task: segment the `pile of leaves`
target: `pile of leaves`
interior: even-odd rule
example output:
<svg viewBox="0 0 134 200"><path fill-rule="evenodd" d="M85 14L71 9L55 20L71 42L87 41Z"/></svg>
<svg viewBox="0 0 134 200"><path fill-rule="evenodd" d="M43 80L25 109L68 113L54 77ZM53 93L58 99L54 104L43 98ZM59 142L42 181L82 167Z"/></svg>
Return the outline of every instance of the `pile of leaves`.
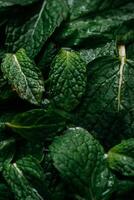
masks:
<svg viewBox="0 0 134 200"><path fill-rule="evenodd" d="M1 64L0 71L0 200L114 200L134 200L134 195L134 83L134 2L130 0L41 0L0 0L0 60Z"/></svg>

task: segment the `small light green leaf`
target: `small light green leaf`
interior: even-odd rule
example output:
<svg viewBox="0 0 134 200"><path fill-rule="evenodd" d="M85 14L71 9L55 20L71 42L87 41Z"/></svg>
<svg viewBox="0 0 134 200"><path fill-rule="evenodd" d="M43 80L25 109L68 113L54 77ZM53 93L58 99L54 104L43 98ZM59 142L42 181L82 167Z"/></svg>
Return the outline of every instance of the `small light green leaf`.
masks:
<svg viewBox="0 0 134 200"><path fill-rule="evenodd" d="M79 103L81 98L85 91L87 78L86 77L86 65L84 61L81 58L78 52L66 49L61 49L60 51L54 59L51 67L50 78L49 76L50 82L50 95L51 97L54 101L56 105L68 111L73 110Z"/></svg>
<svg viewBox="0 0 134 200"><path fill-rule="evenodd" d="M108 199L111 193L114 188L114 177L108 169L106 160L104 155L104 151L101 145L85 130L81 128L71 128L66 131L64 135L56 138L50 147L50 150L54 165L58 170L63 178L69 182L76 190L79 195L89 200L93 200Z"/></svg>
<svg viewBox="0 0 134 200"><path fill-rule="evenodd" d="M50 0L43 0L42 5L40 1L39 8L39 10L37 6L37 10L36 14L26 21L23 25L18 24L18 23L14 22L8 27L7 34L6 46L7 46L9 50L16 51L20 48L22 48L26 49L27 54L32 58L34 58L38 53L41 49L43 45L65 18L66 18L68 10L67 5L65 0Z"/></svg>
<svg viewBox="0 0 134 200"><path fill-rule="evenodd" d="M113 147L108 153L108 160L110 168L126 176L134 177L134 138L130 138L132 139L125 140L123 141L119 144Z"/></svg>
<svg viewBox="0 0 134 200"><path fill-rule="evenodd" d="M21 98L24 99L25 99L34 104L38 104L37 105L41 102L42 95L44 91L44 85L41 72L40 71L35 65L33 61L29 59L29 58L26 54L24 49L20 49L16 54L9 54L11 53L6 54L4 59L3 60L1 68L3 72L5 77L16 91Z"/></svg>
<svg viewBox="0 0 134 200"><path fill-rule="evenodd" d="M3 165L6 163L10 163L12 161L15 151L15 141L12 137L11 139L7 139L7 140L0 141L0 172L3 168Z"/></svg>
<svg viewBox="0 0 134 200"><path fill-rule="evenodd" d="M39 194L36 189L31 187L29 183L25 177L23 173L20 169L16 163L12 163L14 164L6 164L4 167L3 171L3 175L8 184L11 188L11 189L14 194L16 199L19 200L43 200L43 199Z"/></svg>
<svg viewBox="0 0 134 200"><path fill-rule="evenodd" d="M66 126L66 119L63 117L57 112L53 110L36 109L21 113L15 116L11 121L5 124L23 137L31 141L37 142L38 141L43 140L49 135L54 134L63 130Z"/></svg>

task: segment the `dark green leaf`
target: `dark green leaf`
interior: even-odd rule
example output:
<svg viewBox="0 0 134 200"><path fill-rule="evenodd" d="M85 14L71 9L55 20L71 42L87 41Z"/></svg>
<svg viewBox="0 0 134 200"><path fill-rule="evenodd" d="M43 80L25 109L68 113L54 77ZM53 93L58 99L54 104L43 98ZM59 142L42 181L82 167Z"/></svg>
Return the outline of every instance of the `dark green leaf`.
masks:
<svg viewBox="0 0 134 200"><path fill-rule="evenodd" d="M122 141L122 142L111 149L110 150L108 153L108 159L110 168L116 171L117 171L125 176L130 176L134 177L134 138L133 138L126 140Z"/></svg>
<svg viewBox="0 0 134 200"><path fill-rule="evenodd" d="M9 190L8 186L3 183L0 183L0 200L10 200L10 196L12 200L12 195L10 190Z"/></svg>
<svg viewBox="0 0 134 200"><path fill-rule="evenodd" d="M37 143L37 141L33 142L35 143L31 142L28 142L24 141L23 143L21 140L21 145L20 145L18 150L17 153L17 158L20 159L23 157L30 156L31 156L35 157L38 161L39 163L42 162L42 161L44 157L44 147L43 143L39 142L41 143Z"/></svg>
<svg viewBox="0 0 134 200"><path fill-rule="evenodd" d="M66 195L67 196L65 189L62 184L56 184L56 185L53 189L51 186L50 190L51 188L51 192L50 196L51 194L50 199L53 200L63 200L67 199Z"/></svg>
<svg viewBox="0 0 134 200"><path fill-rule="evenodd" d="M134 190L134 181L132 180L128 180L130 179L126 180L128 179L124 180L119 180L117 185L116 192L117 190L117 194L120 194L118 195L123 194L124 194L128 192L129 191L130 192Z"/></svg>
<svg viewBox="0 0 134 200"><path fill-rule="evenodd" d="M116 32L117 38L118 43L121 44L131 44L134 40L134 18L130 20L129 20L122 24L123 25L119 27Z"/></svg>
<svg viewBox="0 0 134 200"><path fill-rule="evenodd" d="M114 144L121 139L130 137L134 137L134 114L133 110L134 104L133 100L134 98L134 89L133 91L134 85L133 79L134 73L134 63L132 60L128 60L124 57L119 58L113 57L102 57L95 60L88 65L88 81L86 92L80 107L77 109L76 118L78 118L77 124L79 125L95 131L99 133L97 137L102 138L103 143L105 141L108 146L107 142L110 142L112 146ZM111 139L112 133L115 137ZM123 46L120 47L125 51Z"/></svg>
<svg viewBox="0 0 134 200"><path fill-rule="evenodd" d="M35 2L40 1L38 0L1 0L0 3L0 7L3 6L7 7L6 6L20 5L27 5L32 3Z"/></svg>
<svg viewBox="0 0 134 200"><path fill-rule="evenodd" d="M97 58L105 56L114 56L114 55L116 52L116 45L115 41L111 41L100 47L89 49L81 49L80 51L80 55L83 60L86 61L87 64L96 59Z"/></svg>
<svg viewBox="0 0 134 200"><path fill-rule="evenodd" d="M4 57L5 51L4 49L0 49L0 60Z"/></svg>
<svg viewBox="0 0 134 200"><path fill-rule="evenodd" d="M35 189L36 188L32 188L29 183L16 163L12 163L14 164L7 164L4 166L3 175L5 179L11 188L11 189L14 194L16 199L19 200L43 200L43 199Z"/></svg>
<svg viewBox="0 0 134 200"><path fill-rule="evenodd" d="M131 2L131 0L126 0L122 1L118 0L88 0L80 1L82 0L68 0L68 3L70 7L70 11L71 19L74 19L82 16L85 15L93 13L97 13L106 9L116 8L128 2Z"/></svg>
<svg viewBox="0 0 134 200"><path fill-rule="evenodd" d="M85 62L81 59L79 53L74 51L63 49L62 48L53 61L51 68L50 77L49 76L50 82L50 95L53 99L56 105L57 106L61 107L66 110L73 110L79 103L82 96L85 91L86 83L86 66Z"/></svg>
<svg viewBox="0 0 134 200"><path fill-rule="evenodd" d="M55 30L61 23L66 17L68 11L67 6L65 0L50 0L43 0L42 5L40 5L40 8L34 16L33 16L22 25L19 24L14 22L9 27L7 31L7 39L6 43L7 47L13 51L15 51L22 47L25 48L28 55L33 58L35 56L36 56L41 49L43 45L46 41L52 34Z"/></svg>
<svg viewBox="0 0 134 200"><path fill-rule="evenodd" d="M13 120L5 124L9 127L14 131L27 139L31 141L35 141L37 142L39 140L46 139L48 136L57 132L59 132L64 129L66 125L65 121L67 120L63 117L57 112L53 110L36 109L34 110L29 111L16 115L13 119Z"/></svg>
<svg viewBox="0 0 134 200"><path fill-rule="evenodd" d="M12 161L15 151L15 141L12 137L11 139L0 141L0 171L2 170L4 162L5 163L10 163Z"/></svg>
<svg viewBox="0 0 134 200"><path fill-rule="evenodd" d="M134 18L134 15L133 10L134 4L129 4L126 6L124 6L119 9L114 9L103 13L99 16L97 16L94 18L84 18L76 20L70 22L65 24L58 32L55 38L53 39L55 40L63 46L72 47L72 46L77 47L83 47L90 48L98 46L96 45L104 44L107 42L113 40L111 39L116 39L117 36L116 33L120 26L125 22Z"/></svg>
<svg viewBox="0 0 134 200"><path fill-rule="evenodd" d="M16 91L21 98L25 99L34 104L38 104L42 101L41 100L44 89L44 85L41 72L40 71L35 65L33 61L29 59L29 58L26 54L24 49L20 49L16 54L6 54L5 59L4 57L2 65L1 67L5 77L7 78L9 82Z"/></svg>
<svg viewBox="0 0 134 200"><path fill-rule="evenodd" d="M17 161L16 163L17 165L24 174L30 178L32 177L34 179L38 179L38 181L44 181L45 177L43 170L40 165L38 160L34 157L29 155L27 156L22 158L18 160Z"/></svg>
<svg viewBox="0 0 134 200"><path fill-rule="evenodd" d="M52 61L56 55L58 50L58 49L54 43L48 43L46 46L45 51L44 51L42 56L41 57L41 58L38 63L39 68L41 69L44 75L49 72L51 63L52 63Z"/></svg>
<svg viewBox="0 0 134 200"><path fill-rule="evenodd" d="M134 60L134 43L130 43L132 44L128 45L127 50L127 57L130 59Z"/></svg>
<svg viewBox="0 0 134 200"><path fill-rule="evenodd" d="M58 170L63 178L64 178L76 189L77 193L89 200L93 200L108 199L114 187L114 177L109 170L107 166L107 163L105 158L103 149L99 143L85 130L81 128L71 128L62 136L58 137L54 141L50 147L51 155L55 166Z"/></svg>
<svg viewBox="0 0 134 200"><path fill-rule="evenodd" d="M29 155L28 155L24 157L23 157L20 159L16 161L17 166L18 166L23 173L27 179L31 184L42 196L43 198L44 196L46 200L48 197L48 190L46 182L46 174L45 176L46 170L45 173L44 173L43 169L40 164L39 162L41 162L33 156Z"/></svg>
<svg viewBox="0 0 134 200"><path fill-rule="evenodd" d="M12 98L14 95L13 91L12 91L7 82L7 80L5 80L2 76L1 74L0 77L0 102L2 103L7 101L8 100L12 99Z"/></svg>

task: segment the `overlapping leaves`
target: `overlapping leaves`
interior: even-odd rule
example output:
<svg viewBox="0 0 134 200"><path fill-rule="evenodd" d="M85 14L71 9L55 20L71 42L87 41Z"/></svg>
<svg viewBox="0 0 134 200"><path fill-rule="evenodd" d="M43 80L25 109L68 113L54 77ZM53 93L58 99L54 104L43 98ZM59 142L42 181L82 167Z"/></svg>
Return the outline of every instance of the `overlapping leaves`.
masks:
<svg viewBox="0 0 134 200"><path fill-rule="evenodd" d="M44 0L43 2L38 5L40 5L38 10L37 11L34 16L30 16L32 17L23 23L25 24L21 24L18 22L14 22L10 24L7 30L7 35L6 46L7 46L9 50L16 51L20 48L24 47L26 51L29 56L33 58L38 54L43 45L46 41L52 34L56 28L60 25L62 21L66 18L68 9L65 0L62 1L58 0L57 1L53 0L49 1L50 0Z"/></svg>
<svg viewBox="0 0 134 200"><path fill-rule="evenodd" d="M107 167L107 163L105 159L103 149L99 143L85 130L81 128L73 128L66 131L65 135L64 135L54 140L53 144L50 147L50 149L53 160L55 166L61 174L61 176L67 180L76 190L79 195L85 197L85 199L94 200L104 199L108 199L114 187L114 177L111 173Z"/></svg>
<svg viewBox="0 0 134 200"><path fill-rule="evenodd" d="M64 200L68 199L79 200L109 200L113 199L118 200L134 199L132 191L134 187L134 154L133 150L134 124L134 57L134 4L132 0L93 0L87 0L83 1L77 0L6 0L0 0L0 60L1 64L0 77L0 199L5 200Z"/></svg>

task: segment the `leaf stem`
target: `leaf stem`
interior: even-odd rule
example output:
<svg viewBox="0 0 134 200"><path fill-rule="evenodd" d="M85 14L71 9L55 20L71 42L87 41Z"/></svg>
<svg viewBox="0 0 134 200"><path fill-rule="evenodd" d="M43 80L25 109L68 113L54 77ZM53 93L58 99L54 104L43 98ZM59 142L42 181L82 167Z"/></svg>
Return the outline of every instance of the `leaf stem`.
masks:
<svg viewBox="0 0 134 200"><path fill-rule="evenodd" d="M121 92L123 81L123 73L126 57L126 52L125 45L119 45L118 47L119 53L119 57L121 62L119 72L119 80L118 95L117 99L118 101L118 113L120 111L121 105Z"/></svg>

